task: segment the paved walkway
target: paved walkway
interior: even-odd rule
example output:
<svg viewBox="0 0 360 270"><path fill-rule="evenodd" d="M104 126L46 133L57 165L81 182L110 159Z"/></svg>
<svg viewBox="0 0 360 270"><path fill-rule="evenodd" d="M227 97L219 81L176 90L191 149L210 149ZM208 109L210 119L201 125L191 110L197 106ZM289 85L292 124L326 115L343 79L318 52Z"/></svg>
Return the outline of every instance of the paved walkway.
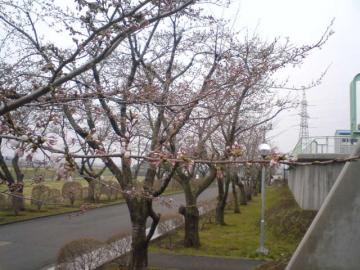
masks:
<svg viewBox="0 0 360 270"><path fill-rule="evenodd" d="M265 262L260 260L234 259L231 259L215 257L193 256L176 255L172 255L157 253L149 253L149 265L153 267L157 267L165 269L178 270L252 270L257 266Z"/></svg>

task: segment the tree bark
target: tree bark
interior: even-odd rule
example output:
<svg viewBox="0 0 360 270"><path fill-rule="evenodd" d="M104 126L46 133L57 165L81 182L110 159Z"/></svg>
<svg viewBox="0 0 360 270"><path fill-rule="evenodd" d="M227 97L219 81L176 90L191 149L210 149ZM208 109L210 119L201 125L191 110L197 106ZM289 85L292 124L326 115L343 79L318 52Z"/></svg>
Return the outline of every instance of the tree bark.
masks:
<svg viewBox="0 0 360 270"><path fill-rule="evenodd" d="M194 205L192 206L187 206L189 207L181 206L179 209L179 213L183 215L185 220L185 227L184 246L187 247L192 247L196 248L200 247L199 226L199 213L198 208Z"/></svg>
<svg viewBox="0 0 360 270"><path fill-rule="evenodd" d="M132 270L143 270L147 269L148 263L148 243L146 233L146 220L149 215L147 210L145 198L132 198L127 200L127 204L130 212L132 227L132 240L130 256L129 269Z"/></svg>
<svg viewBox="0 0 360 270"><path fill-rule="evenodd" d="M240 209L239 205L238 194L236 190L236 185L235 181L236 181L235 177L233 177L231 183L232 181L232 190L233 198L234 202L233 200L234 208L234 213L240 213Z"/></svg>
<svg viewBox="0 0 360 270"><path fill-rule="evenodd" d="M227 198L230 182L230 176L227 172L226 175L225 180L217 179L218 187L218 191L219 191L217 204L216 209L216 213L215 220L217 224L222 225L226 225L225 222L224 217Z"/></svg>
<svg viewBox="0 0 360 270"><path fill-rule="evenodd" d="M190 182L191 178L179 172L178 171L179 180L184 192L186 204L186 206L180 206L179 213L184 216L185 225L184 244L185 247L192 247L196 248L200 247L199 226L199 213L198 209L196 205L196 197L193 193Z"/></svg>
<svg viewBox="0 0 360 270"><path fill-rule="evenodd" d="M252 192L253 196L257 196L258 194L257 182L256 178L252 178L251 180Z"/></svg>
<svg viewBox="0 0 360 270"><path fill-rule="evenodd" d="M143 270L147 269L148 263L148 245L146 239L146 227L145 222L136 222L132 224L132 245L129 269L132 270Z"/></svg>
<svg viewBox="0 0 360 270"><path fill-rule="evenodd" d="M252 199L252 195L251 184L250 180L247 180L245 189L248 202L249 201L253 200Z"/></svg>
<svg viewBox="0 0 360 270"><path fill-rule="evenodd" d="M180 206L179 213L184 216L185 223L184 246L187 247L192 247L196 248L200 247L199 226L200 216L199 211L197 205L197 199L200 195L213 181L215 179L217 170L214 166L210 166L210 170L208 174L200 179L197 180L198 184L196 188L191 187L192 176L188 176L184 174L181 170L177 170L177 177L176 179L182 187L185 195L186 206Z"/></svg>
<svg viewBox="0 0 360 270"><path fill-rule="evenodd" d="M95 193L96 186L96 182L92 179L88 181L88 186L89 184L88 191L88 195L87 200L90 202L96 202Z"/></svg>
<svg viewBox="0 0 360 270"><path fill-rule="evenodd" d="M25 202L23 196L23 190L24 184L23 179L24 181L24 175L20 169L19 162L19 155L15 153L14 159L13 157L12 163L16 176L16 184L15 191L13 191L15 196L12 197L12 202L15 214L17 215L20 210L23 211L25 210Z"/></svg>
<svg viewBox="0 0 360 270"><path fill-rule="evenodd" d="M244 184L240 181L239 181L238 185L240 192L240 204L243 205L247 205L247 198Z"/></svg>

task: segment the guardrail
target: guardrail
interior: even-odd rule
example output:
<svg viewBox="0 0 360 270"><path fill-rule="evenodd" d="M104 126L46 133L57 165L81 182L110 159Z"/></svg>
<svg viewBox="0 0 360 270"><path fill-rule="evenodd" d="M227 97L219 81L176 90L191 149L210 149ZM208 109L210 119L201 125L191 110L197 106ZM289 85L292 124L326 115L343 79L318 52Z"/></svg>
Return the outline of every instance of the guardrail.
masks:
<svg viewBox="0 0 360 270"><path fill-rule="evenodd" d="M353 151L355 146L358 141L358 138L354 138L350 136L319 136L315 137L301 138L300 139L292 152L292 155L295 156L301 154L351 154Z"/></svg>

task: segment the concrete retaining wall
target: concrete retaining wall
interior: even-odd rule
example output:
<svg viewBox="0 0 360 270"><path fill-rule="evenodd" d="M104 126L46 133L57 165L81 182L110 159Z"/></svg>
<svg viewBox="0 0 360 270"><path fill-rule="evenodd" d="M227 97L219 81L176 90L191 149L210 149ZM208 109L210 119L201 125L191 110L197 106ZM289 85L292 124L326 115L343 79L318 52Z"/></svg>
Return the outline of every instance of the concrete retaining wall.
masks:
<svg viewBox="0 0 360 270"><path fill-rule="evenodd" d="M346 163L307 232L292 257L286 269L287 270L356 270L360 269L360 258L359 254L360 246L360 160ZM360 156L360 143L358 143L357 148L353 155Z"/></svg>
<svg viewBox="0 0 360 270"><path fill-rule="evenodd" d="M319 210L322 204L342 169L344 165L343 163L336 163L338 164L322 165L316 165L296 166L292 168L289 172L288 183L289 187L293 194L297 202L301 208L308 210Z"/></svg>

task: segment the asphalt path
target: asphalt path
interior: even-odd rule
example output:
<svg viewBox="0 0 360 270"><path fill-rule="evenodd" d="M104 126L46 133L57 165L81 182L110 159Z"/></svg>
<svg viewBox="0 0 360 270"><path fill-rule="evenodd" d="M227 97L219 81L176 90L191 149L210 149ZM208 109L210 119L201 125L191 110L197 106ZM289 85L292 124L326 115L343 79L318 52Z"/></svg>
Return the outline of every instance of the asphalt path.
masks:
<svg viewBox="0 0 360 270"><path fill-rule="evenodd" d="M103 241L116 234L130 231L131 227L129 214L126 204L118 204L116 205L90 210L80 216L66 214L55 216L42 218L5 225L0 225L0 270L36 270L43 269L55 263L58 251L63 246L73 240L81 238L94 238ZM184 203L184 194L180 194L171 195L165 198L172 198L174 202L172 208L165 207L162 199L153 203L156 212L165 213L177 212L177 206ZM207 189L199 198L200 201L215 198L217 193L217 189L212 187Z"/></svg>

